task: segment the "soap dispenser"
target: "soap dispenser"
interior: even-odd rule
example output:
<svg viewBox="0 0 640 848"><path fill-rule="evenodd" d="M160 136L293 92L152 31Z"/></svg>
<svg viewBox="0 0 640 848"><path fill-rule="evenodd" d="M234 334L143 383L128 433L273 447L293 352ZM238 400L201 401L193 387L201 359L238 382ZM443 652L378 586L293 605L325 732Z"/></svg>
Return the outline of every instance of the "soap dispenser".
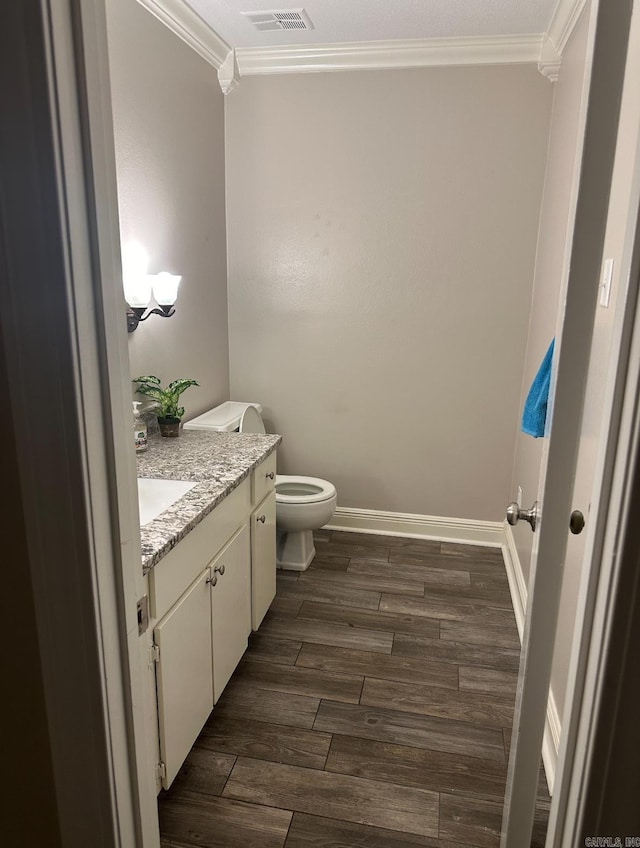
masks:
<svg viewBox="0 0 640 848"><path fill-rule="evenodd" d="M147 430L147 425L145 421L142 417L139 410L141 403L140 401L133 401L134 427L134 442L136 454L137 453L147 450L148 445Z"/></svg>

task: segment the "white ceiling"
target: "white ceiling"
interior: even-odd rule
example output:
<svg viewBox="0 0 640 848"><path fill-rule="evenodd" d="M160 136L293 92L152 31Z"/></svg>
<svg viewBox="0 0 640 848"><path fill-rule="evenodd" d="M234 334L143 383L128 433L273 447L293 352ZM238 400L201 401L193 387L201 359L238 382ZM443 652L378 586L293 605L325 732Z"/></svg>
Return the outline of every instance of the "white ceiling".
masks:
<svg viewBox="0 0 640 848"><path fill-rule="evenodd" d="M349 42L417 39L478 37L545 33L558 0L307 0L303 2L288 0L280 4L275 0L187 0L188 5L233 48L260 47L276 47L286 45L330 44ZM258 32L240 12L304 8L313 22L315 29L307 31Z"/></svg>

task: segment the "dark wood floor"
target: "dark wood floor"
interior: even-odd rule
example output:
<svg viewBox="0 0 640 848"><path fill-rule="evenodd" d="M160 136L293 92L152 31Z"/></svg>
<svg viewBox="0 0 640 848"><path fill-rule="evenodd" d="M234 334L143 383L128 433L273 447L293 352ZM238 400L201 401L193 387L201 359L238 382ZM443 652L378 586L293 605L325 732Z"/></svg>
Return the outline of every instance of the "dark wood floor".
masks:
<svg viewBox="0 0 640 848"><path fill-rule="evenodd" d="M407 848L424 845L433 848L491 848L498 847L519 656L519 641L502 558L497 549L381 536L321 531L316 542L317 556L307 573L280 572L276 599L170 790L160 795L161 843L167 848ZM542 773L533 846L543 846L550 799Z"/></svg>

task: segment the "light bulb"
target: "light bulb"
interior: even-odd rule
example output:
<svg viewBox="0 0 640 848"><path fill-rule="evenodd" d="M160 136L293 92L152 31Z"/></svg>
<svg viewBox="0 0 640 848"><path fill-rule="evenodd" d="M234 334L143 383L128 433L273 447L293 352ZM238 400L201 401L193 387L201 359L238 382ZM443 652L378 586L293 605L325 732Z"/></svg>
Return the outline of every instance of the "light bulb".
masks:
<svg viewBox="0 0 640 848"><path fill-rule="evenodd" d="M123 277L123 284L125 299L132 308L146 307L151 299L151 282L147 277L148 256L145 250L139 243L134 241L127 244L122 251Z"/></svg>
<svg viewBox="0 0 640 848"><path fill-rule="evenodd" d="M162 306L171 306L176 302L178 289L179 284L182 278L178 275L173 275L167 272L160 272L152 278L153 295L157 303Z"/></svg>

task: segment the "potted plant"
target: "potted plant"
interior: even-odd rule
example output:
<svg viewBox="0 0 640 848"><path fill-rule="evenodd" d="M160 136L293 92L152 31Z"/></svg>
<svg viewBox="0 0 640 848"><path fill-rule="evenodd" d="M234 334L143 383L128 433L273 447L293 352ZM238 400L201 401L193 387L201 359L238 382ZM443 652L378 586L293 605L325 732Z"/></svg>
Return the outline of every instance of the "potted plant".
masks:
<svg viewBox="0 0 640 848"><path fill-rule="evenodd" d="M180 421L185 411L183 406L178 406L180 395L191 386L199 386L198 381L191 379L177 379L168 384L167 388L162 388L159 377L151 375L138 377L132 381L137 384L137 391L141 394L148 396L158 404L158 421L161 434L168 437L175 437L179 436Z"/></svg>

